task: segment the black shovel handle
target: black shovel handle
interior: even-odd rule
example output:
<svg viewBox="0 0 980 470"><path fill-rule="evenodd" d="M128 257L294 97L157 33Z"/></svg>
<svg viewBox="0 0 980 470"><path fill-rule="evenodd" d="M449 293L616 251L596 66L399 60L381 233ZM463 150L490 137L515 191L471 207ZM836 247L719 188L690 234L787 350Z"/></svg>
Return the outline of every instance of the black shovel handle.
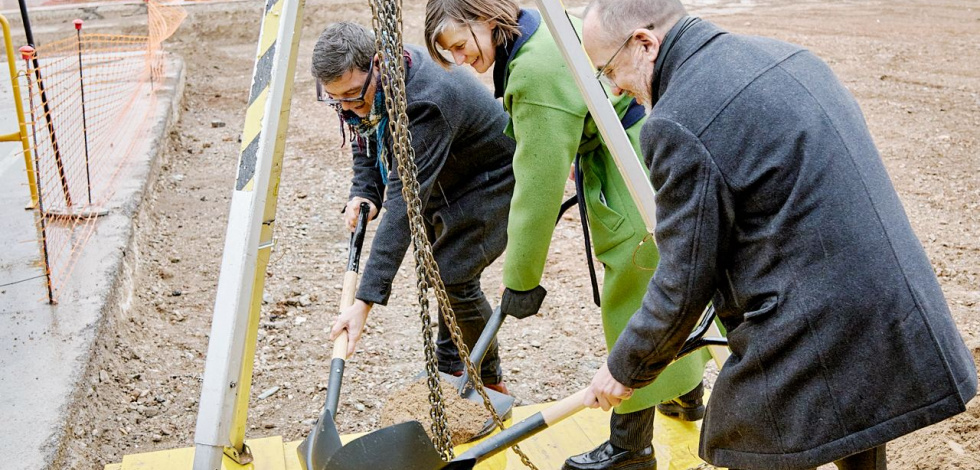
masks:
<svg viewBox="0 0 980 470"><path fill-rule="evenodd" d="M530 437L584 409L584 399L589 388L585 388L545 409L482 441L459 456L441 470L470 468L477 462L481 461ZM685 342L675 360L680 358L702 347L714 345L728 346L727 338L704 338L716 316L714 307L710 306L699 324Z"/></svg>
<svg viewBox="0 0 980 470"><path fill-rule="evenodd" d="M464 466L472 462L479 462L528 438L584 409L584 401L588 388L579 391L565 398L543 410L480 442L453 460L450 464L454 463ZM457 468L457 466L449 465L444 469Z"/></svg>
<svg viewBox="0 0 980 470"><path fill-rule="evenodd" d="M679 359L703 347L712 346L728 346L728 342L727 338L703 338L711 326L716 316L715 307L709 306L698 325L682 346L675 359Z"/></svg>
<svg viewBox="0 0 980 470"><path fill-rule="evenodd" d="M344 278L341 299L341 309L347 308L354 303L354 297L356 290L360 256L362 251L369 215L370 205L363 201L360 205L358 220L354 231L351 236L347 269ZM339 401L339 397L348 346L348 334L341 334L334 342L325 406L332 416L336 416Z"/></svg>
<svg viewBox="0 0 980 470"><path fill-rule="evenodd" d="M487 322L479 338L472 349L469 357L474 369L480 370L484 358L499 331L506 316L498 305L494 310ZM458 383L458 391L462 394L466 389L469 379L468 370L464 368L462 377Z"/></svg>

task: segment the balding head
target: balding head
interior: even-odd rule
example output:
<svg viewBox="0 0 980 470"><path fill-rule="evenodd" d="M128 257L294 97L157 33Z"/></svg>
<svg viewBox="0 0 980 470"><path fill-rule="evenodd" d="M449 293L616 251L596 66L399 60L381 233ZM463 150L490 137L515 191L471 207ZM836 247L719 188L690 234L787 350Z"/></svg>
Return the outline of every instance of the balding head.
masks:
<svg viewBox="0 0 980 470"><path fill-rule="evenodd" d="M671 27L679 20L687 14L686 10L678 0L593 0L585 10L585 22L595 34L592 39L608 44L620 42L632 31L638 28L648 28L652 23L655 34L662 40Z"/></svg>
<svg viewBox="0 0 980 470"><path fill-rule="evenodd" d="M652 106L651 79L663 39L667 33L687 12L677 0L594 0L586 9L582 35L582 42L593 64L610 83L612 93L617 95L625 93L634 96L643 106Z"/></svg>

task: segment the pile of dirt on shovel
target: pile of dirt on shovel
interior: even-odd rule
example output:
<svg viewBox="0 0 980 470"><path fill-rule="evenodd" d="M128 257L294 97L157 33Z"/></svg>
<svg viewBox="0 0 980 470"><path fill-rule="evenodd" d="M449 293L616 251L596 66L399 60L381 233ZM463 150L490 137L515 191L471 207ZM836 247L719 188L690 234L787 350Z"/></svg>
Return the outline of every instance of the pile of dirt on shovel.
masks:
<svg viewBox="0 0 980 470"><path fill-rule="evenodd" d="M431 439L431 423L429 398L429 390L426 379L423 378L402 389L395 390L381 409L380 424L383 427L414 420L421 423ZM451 433L452 445L456 445L467 442L483 429L484 424L491 416L482 404L461 398L453 385L448 382L440 380L447 419Z"/></svg>

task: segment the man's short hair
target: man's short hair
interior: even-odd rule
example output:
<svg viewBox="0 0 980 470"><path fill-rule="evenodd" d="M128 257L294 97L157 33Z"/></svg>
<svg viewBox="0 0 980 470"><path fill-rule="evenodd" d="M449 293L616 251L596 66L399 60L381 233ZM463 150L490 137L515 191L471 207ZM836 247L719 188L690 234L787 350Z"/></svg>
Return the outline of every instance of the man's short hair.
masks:
<svg viewBox="0 0 980 470"><path fill-rule="evenodd" d="M339 22L329 25L320 35L313 51L311 72L315 78L326 84L338 79L347 73L355 69L362 71L368 71L376 51L375 39L372 32L358 24L350 22Z"/></svg>

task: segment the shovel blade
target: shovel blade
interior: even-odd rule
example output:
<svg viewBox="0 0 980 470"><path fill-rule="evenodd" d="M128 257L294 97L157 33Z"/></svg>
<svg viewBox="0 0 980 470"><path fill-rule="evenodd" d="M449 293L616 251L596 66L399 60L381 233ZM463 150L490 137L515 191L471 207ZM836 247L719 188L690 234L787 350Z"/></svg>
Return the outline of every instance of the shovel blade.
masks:
<svg viewBox="0 0 980 470"><path fill-rule="evenodd" d="M324 410L317 424L310 433L297 448L297 453L303 468L307 470L323 470L327 468L327 463L332 455L342 448L340 437L333 419L328 410Z"/></svg>
<svg viewBox="0 0 980 470"><path fill-rule="evenodd" d="M463 469L473 467L447 467L448 463L442 460L421 424L416 421L409 421L375 431L352 441L343 446L332 455L326 465L325 470L441 470L446 468Z"/></svg>

